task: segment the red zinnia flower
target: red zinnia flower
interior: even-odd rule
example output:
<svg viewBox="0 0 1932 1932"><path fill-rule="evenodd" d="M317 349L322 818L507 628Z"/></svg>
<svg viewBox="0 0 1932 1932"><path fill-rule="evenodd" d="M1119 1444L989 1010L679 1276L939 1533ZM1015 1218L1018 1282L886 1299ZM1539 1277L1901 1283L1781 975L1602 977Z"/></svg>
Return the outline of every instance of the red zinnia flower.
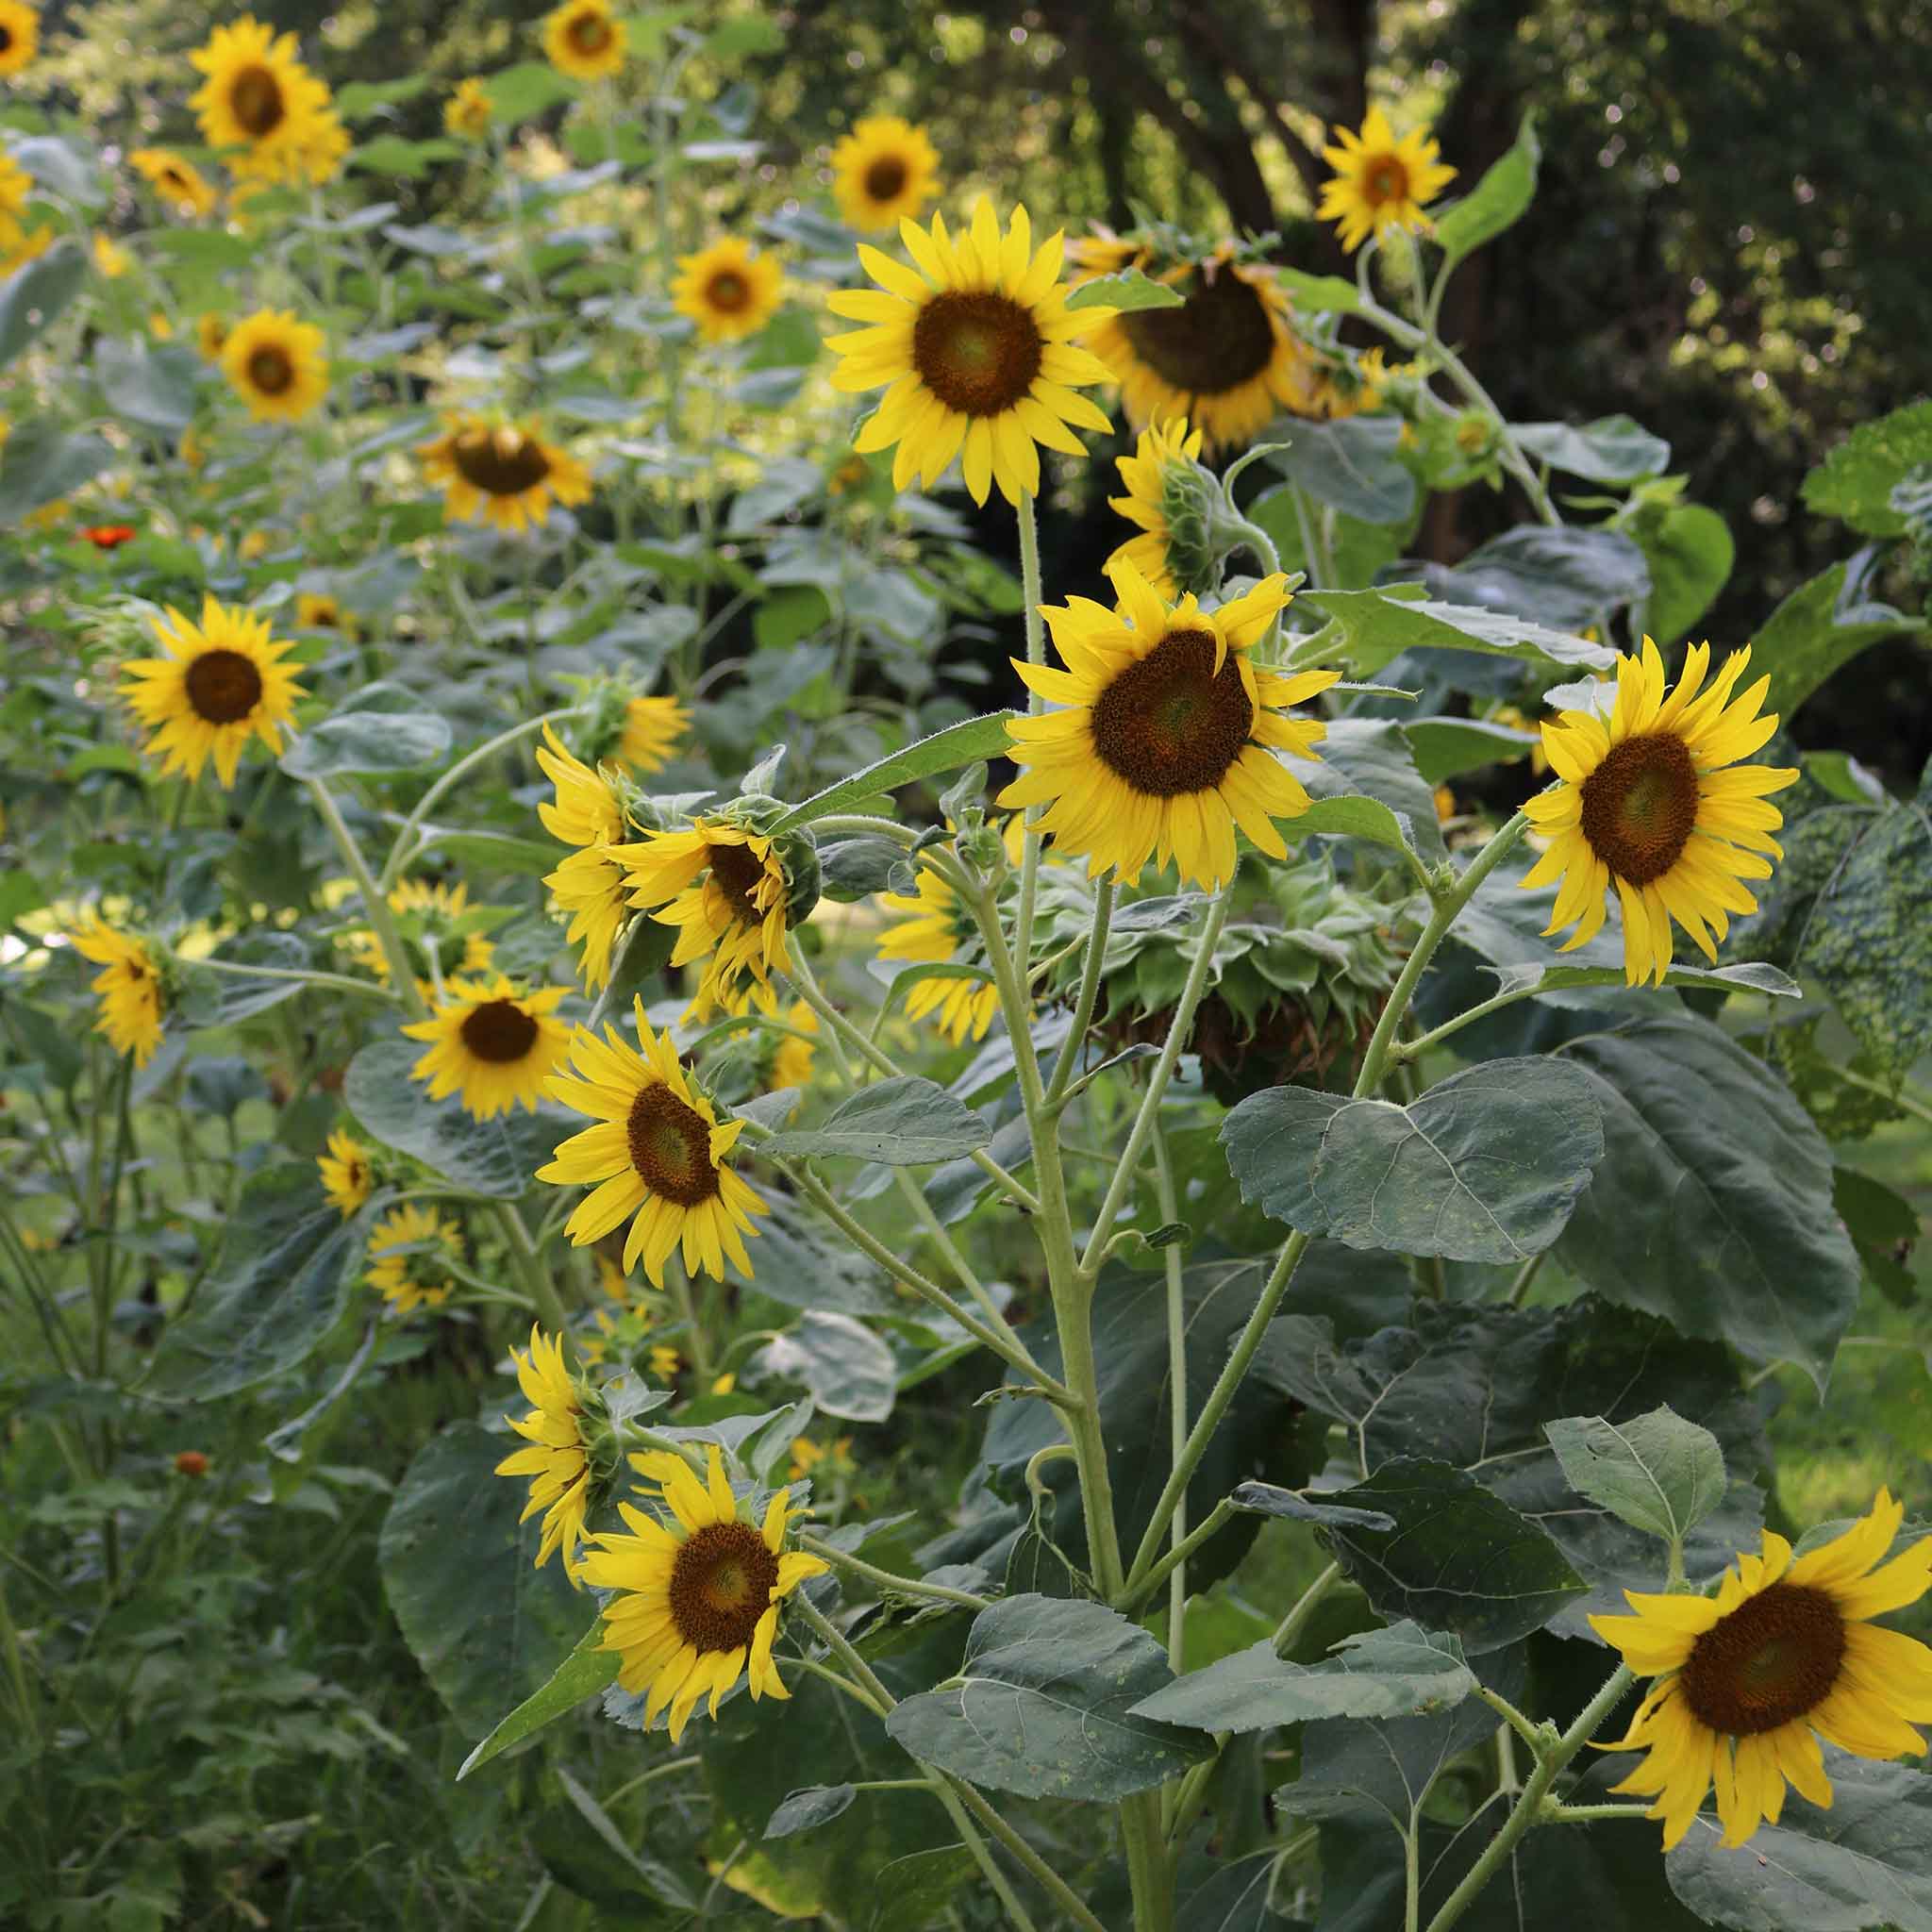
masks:
<svg viewBox="0 0 1932 1932"><path fill-rule="evenodd" d="M116 524L83 527L80 534L98 548L105 551L110 550L133 539L137 533L133 525Z"/></svg>

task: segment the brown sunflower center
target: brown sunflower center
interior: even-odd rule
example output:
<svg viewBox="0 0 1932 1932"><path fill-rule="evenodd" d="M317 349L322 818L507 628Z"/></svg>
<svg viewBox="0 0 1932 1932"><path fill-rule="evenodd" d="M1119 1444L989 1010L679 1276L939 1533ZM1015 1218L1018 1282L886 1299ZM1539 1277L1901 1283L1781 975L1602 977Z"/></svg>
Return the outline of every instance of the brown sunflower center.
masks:
<svg viewBox="0 0 1932 1932"><path fill-rule="evenodd" d="M661 1083L643 1088L631 1106L626 1125L628 1150L633 1168L654 1194L683 1208L692 1208L720 1193L719 1172L709 1153L710 1127L700 1114Z"/></svg>
<svg viewBox="0 0 1932 1932"><path fill-rule="evenodd" d="M252 139L260 141L275 130L285 116L286 108L281 86L275 75L266 67L252 65L242 69L230 82L229 104L235 119Z"/></svg>
<svg viewBox="0 0 1932 1932"><path fill-rule="evenodd" d="M1406 165L1395 156L1385 156L1378 158L1367 171L1363 178L1364 192L1371 202L1377 205L1406 201L1408 195L1408 175Z"/></svg>
<svg viewBox="0 0 1932 1932"><path fill-rule="evenodd" d="M924 306L914 325L911 359L924 383L946 407L973 418L996 415L1009 409L1027 394L1042 365L1044 341L1030 309L1000 292L951 292L939 293Z"/></svg>
<svg viewBox="0 0 1932 1932"><path fill-rule="evenodd" d="M876 201L889 202L900 195L906 188L908 171L905 160L897 156L881 156L869 165L863 176L863 186L868 196Z"/></svg>
<svg viewBox="0 0 1932 1932"><path fill-rule="evenodd" d="M11 50L13 43L13 37L11 31L4 25L0 25L0 56Z"/></svg>
<svg viewBox="0 0 1932 1932"><path fill-rule="evenodd" d="M1218 675L1213 670L1215 640L1208 631L1183 630L1169 633L1150 654L1114 677L1091 707L1091 724L1095 748L1102 760L1136 792L1164 798L1215 788L1234 764L1247 742L1255 709L1242 682L1235 655L1230 651Z"/></svg>
<svg viewBox="0 0 1932 1932"><path fill-rule="evenodd" d="M1681 855L1695 825L1699 800L1698 776L1683 740L1667 733L1631 738L1614 747L1581 788L1581 828L1592 851L1618 876L1641 888L1668 873Z"/></svg>
<svg viewBox="0 0 1932 1932"><path fill-rule="evenodd" d="M1816 1708L1836 1686L1846 1647L1844 1620L1829 1594L1814 1588L1779 1582L1749 1598L1697 1639L1682 1674L1685 1699L1697 1721L1721 1735L1748 1736L1770 1731Z"/></svg>
<svg viewBox="0 0 1932 1932"><path fill-rule="evenodd" d="M1249 283L1224 267L1211 280L1197 275L1181 307L1139 310L1117 318L1137 358L1174 388L1189 394L1217 395L1237 389L1267 370L1275 350L1274 327L1262 298Z"/></svg>
<svg viewBox="0 0 1932 1932"><path fill-rule="evenodd" d="M285 348L276 344L265 344L250 352L246 366L250 383L258 391L271 396L282 394L294 386L296 372L292 358Z"/></svg>
<svg viewBox="0 0 1932 1932"><path fill-rule="evenodd" d="M599 11L587 10L578 14L568 24L567 36L573 48L580 55L592 56L603 53L611 42L612 29L610 21Z"/></svg>
<svg viewBox="0 0 1932 1932"><path fill-rule="evenodd" d="M764 915L758 906L756 894L765 877L765 866L748 844L715 844L708 847L711 873L736 918L743 924L755 927L762 924Z"/></svg>
<svg viewBox="0 0 1932 1932"><path fill-rule="evenodd" d="M513 429L477 428L461 433L453 441L452 460L464 480L489 495L508 498L541 484L550 473L550 460L540 442Z"/></svg>
<svg viewBox="0 0 1932 1932"><path fill-rule="evenodd" d="M184 679L187 695L196 714L208 724L219 725L235 723L250 715L262 695L263 684L258 666L246 655L225 647L200 653L189 665Z"/></svg>
<svg viewBox="0 0 1932 1932"><path fill-rule="evenodd" d="M749 1648L779 1574L778 1559L769 1550L759 1530L749 1523L715 1523L692 1531L682 1544L674 1563L668 1591L670 1614L680 1636L702 1655Z"/></svg>
<svg viewBox="0 0 1932 1932"><path fill-rule="evenodd" d="M741 311L749 303L751 296L750 285L744 276L736 271L727 269L718 272L710 277L706 290L707 304L712 308L727 314Z"/></svg>
<svg viewBox="0 0 1932 1932"><path fill-rule="evenodd" d="M476 1058L494 1064L508 1064L525 1058L539 1037L540 1028L536 1019L511 999L499 998L475 1006L460 1024L458 1031L464 1046Z"/></svg>

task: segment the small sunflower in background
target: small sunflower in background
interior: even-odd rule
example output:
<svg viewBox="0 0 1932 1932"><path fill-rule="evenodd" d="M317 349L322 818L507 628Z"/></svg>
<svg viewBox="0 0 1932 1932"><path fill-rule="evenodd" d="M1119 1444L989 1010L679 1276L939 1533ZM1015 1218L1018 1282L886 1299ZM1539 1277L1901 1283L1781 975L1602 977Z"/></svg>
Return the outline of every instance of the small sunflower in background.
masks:
<svg viewBox="0 0 1932 1932"><path fill-rule="evenodd" d="M571 508L589 500L592 490L588 469L559 447L546 442L532 426L490 422L485 418L457 414L445 418L445 435L416 448L426 473L443 489L447 515L461 520L484 519L502 531L521 531L546 523L552 500Z"/></svg>
<svg viewBox="0 0 1932 1932"><path fill-rule="evenodd" d="M20 0L0 0L0 78L9 77L24 71L35 59L39 47L40 16L36 8L22 4Z"/></svg>
<svg viewBox="0 0 1932 1932"><path fill-rule="evenodd" d="M411 1067L411 1076L427 1084L432 1100L458 1094L463 1108L475 1118L488 1120L520 1106L534 1112L548 1076L570 1045L569 1030L552 1016L570 990L558 987L521 993L513 982L498 974L491 981L453 978L445 983L443 1000L426 1019L403 1026L406 1037L429 1042L429 1050Z"/></svg>
<svg viewBox="0 0 1932 1932"><path fill-rule="evenodd" d="M1664 667L1656 644L1645 636L1641 654L1619 658L1615 703L1607 719L1590 710L1566 710L1541 725L1542 747L1561 782L1524 806L1532 826L1551 843L1521 883L1525 890L1560 882L1546 937L1577 923L1562 951L1587 944L1606 923L1607 891L1614 886L1622 909L1626 983L1662 982L1674 958L1674 919L1713 963L1730 914L1755 912L1757 902L1742 881L1771 877L1782 816L1766 796L1797 781L1798 770L1736 762L1760 748L1777 728L1777 715L1759 715L1769 676L1732 695L1750 661L1750 647L1732 654L1707 686L1711 653L1707 642L1690 646L1676 688L1666 697Z"/></svg>
<svg viewBox="0 0 1932 1932"><path fill-rule="evenodd" d="M206 361L218 362L227 340L230 325L227 317L213 311L205 311L196 318L194 328L197 350Z"/></svg>
<svg viewBox="0 0 1932 1932"><path fill-rule="evenodd" d="M388 907L416 930L402 933L405 949L421 971L415 984L425 1002L436 1002L437 978L427 972L432 950L440 974L447 958L453 974L473 978L490 972L494 958L494 943L484 931L472 929L460 933L460 955L451 958L449 944L458 938L457 927L470 908L466 885L406 877L386 894ZM341 941L360 968L386 986L391 975L388 957L374 931L361 927L341 935Z"/></svg>
<svg viewBox="0 0 1932 1932"><path fill-rule="evenodd" d="M983 505L994 482L1010 504L1040 491L1039 445L1084 457L1074 426L1103 432L1112 426L1104 413L1076 389L1110 379L1108 366L1075 340L1105 325L1115 314L1109 308L1069 310L1059 274L1064 243L1057 232L1035 251L1026 208L1017 205L1004 232L989 198L981 196L967 230L954 240L938 215L927 230L908 220L899 230L915 270L861 242L858 257L877 289L836 291L827 298L832 313L868 325L827 341L841 361L830 377L835 388L852 393L885 388L879 407L855 438L854 450L864 455L895 446L893 487L904 490L915 476L929 490L958 456L973 499Z"/></svg>
<svg viewBox="0 0 1932 1932"><path fill-rule="evenodd" d="M91 982L99 1007L94 1030L104 1035L117 1054L132 1054L137 1068L145 1067L161 1042L163 1001L157 960L143 941L110 928L94 917L70 934L71 942L81 957L105 969Z"/></svg>
<svg viewBox="0 0 1932 1932"><path fill-rule="evenodd" d="M208 42L189 58L207 79L188 103L196 114L204 140L211 148L241 150L234 165L261 180L291 179L301 170L303 150L315 139L328 102L328 89L303 66L295 38L245 16L234 25L215 27Z"/></svg>
<svg viewBox="0 0 1932 1932"><path fill-rule="evenodd" d="M1191 544L1177 536L1174 526L1190 495L1194 494L1195 468L1203 448L1204 431L1191 428L1185 416L1141 431L1134 455L1115 458L1127 495L1108 499L1109 507L1141 532L1117 547L1107 562L1124 561L1136 569L1161 598L1172 601L1185 589L1206 591L1212 584L1198 580L1212 574L1215 562L1203 527Z"/></svg>
<svg viewBox="0 0 1932 1932"><path fill-rule="evenodd" d="M1317 402L1314 358L1292 329L1290 299L1264 263L1241 262L1231 242L1168 260L1138 239L1103 230L1070 246L1080 282L1137 266L1184 297L1180 306L1115 314L1089 343L1119 385L1127 419L1136 430L1183 417L1199 429L1209 456L1248 442L1285 408L1299 415L1314 414Z"/></svg>
<svg viewBox="0 0 1932 1932"><path fill-rule="evenodd" d="M555 787L556 803L539 805L539 815L546 829L562 842L579 847L544 879L560 908L571 914L567 941L582 945L581 965L587 985L599 989L608 983L614 944L629 914L625 867L611 856L611 847L626 838L629 824L622 803L607 779L573 756L546 724L545 746L536 753L537 763Z"/></svg>
<svg viewBox="0 0 1932 1932"><path fill-rule="evenodd" d="M614 77L624 67L627 45L627 28L612 12L606 0L569 0L544 19L543 42L547 57L559 72L574 79L590 82Z"/></svg>
<svg viewBox="0 0 1932 1932"><path fill-rule="evenodd" d="M478 142L487 137L494 122L495 108L491 94L481 79L473 77L461 81L443 107L443 124L446 134L458 138Z"/></svg>
<svg viewBox="0 0 1932 1932"><path fill-rule="evenodd" d="M1788 1783L1817 1807L1833 1804L1818 1738L1859 1757L1881 1759L1924 1755L1925 1741L1914 1724L1932 1724L1932 1648L1869 1620L1916 1602L1932 1588L1932 1535L1881 1564L1903 1525L1903 1507L1881 1488L1871 1511L1839 1536L1798 1557L1785 1539L1767 1529L1759 1555L1740 1555L1713 1597L1624 1592L1634 1615L1591 1615L1589 1623L1633 1671L1653 1680L1626 1736L1605 1750L1647 1752L1644 1760L1613 1790L1655 1798L1648 1815L1663 1821L1666 1851L1683 1840L1713 1784L1724 1846L1741 1845L1764 1821L1777 1822Z"/></svg>
<svg viewBox="0 0 1932 1932"><path fill-rule="evenodd" d="M641 1259L651 1285L662 1288L664 1263L680 1247L686 1271L723 1278L726 1257L748 1277L752 1271L743 1238L758 1233L751 1218L770 1209L728 1164L744 1123L719 1124L711 1101L683 1070L670 1034L652 1031L639 998L633 1012L641 1049L632 1047L608 1024L602 1039L580 1027L569 1044L575 1074L555 1074L545 1085L549 1095L597 1124L561 1142L536 1178L558 1185L591 1187L568 1218L566 1231L575 1246L591 1245L630 1220L622 1259L626 1274Z"/></svg>
<svg viewBox="0 0 1932 1932"><path fill-rule="evenodd" d="M1440 163L1440 143L1419 129L1398 139L1383 108L1371 108L1358 133L1336 127L1336 143L1323 148L1323 157L1337 172L1324 187L1318 217L1336 222L1344 250L1353 254L1372 234L1378 238L1394 231L1427 231L1429 224L1424 210L1457 175L1456 168Z"/></svg>
<svg viewBox="0 0 1932 1932"><path fill-rule="evenodd" d="M194 165L184 158L163 149L146 148L132 151L127 157L129 164L145 179L159 199L178 215L192 218L204 217L215 208L219 198L215 191Z"/></svg>
<svg viewBox="0 0 1932 1932"><path fill-rule="evenodd" d="M882 893L878 901L883 910L910 916L881 933L874 948L880 960L912 964L949 962L977 951L981 940L974 919L949 884L928 868L920 868L914 894ZM997 988L985 976L962 974L928 977L911 987L905 1001L906 1016L915 1022L937 1012L940 1026L954 1045L984 1038L1000 1005Z"/></svg>
<svg viewBox="0 0 1932 1932"><path fill-rule="evenodd" d="M458 1286L451 1268L461 1265L465 1252L460 1228L452 1218L418 1204L404 1204L382 1217L370 1234L369 1253L372 1262L366 1278L398 1318L406 1318L423 1307L440 1307L448 1301Z"/></svg>
<svg viewBox="0 0 1932 1932"><path fill-rule="evenodd" d="M1291 718L1286 711L1336 683L1338 673L1320 669L1290 677L1255 667L1248 655L1291 595L1279 573L1209 613L1191 595L1171 609L1129 563L1108 570L1119 600L1113 611L1083 598L1042 611L1065 669L1014 663L1026 685L1061 709L1009 721L1010 756L1024 770L997 800L1006 807L1048 806L1036 823L1064 855L1088 857L1090 877L1110 869L1132 885L1149 860L1177 859L1183 882L1216 891L1235 874L1237 826L1264 854L1281 859L1287 849L1273 821L1307 811L1309 794L1274 754L1277 749L1307 758L1326 731L1322 721Z"/></svg>
<svg viewBox="0 0 1932 1932"><path fill-rule="evenodd" d="M663 768L673 756L690 725L690 709L674 696L646 696L631 698L625 708L623 729L614 755L617 760L646 775Z"/></svg>
<svg viewBox="0 0 1932 1932"><path fill-rule="evenodd" d="M707 1475L703 1482L680 1456L650 1451L630 1458L638 1472L656 1483L669 1520L621 1503L618 1508L629 1533L600 1533L581 1563L585 1581L616 1593L605 1608L603 1647L619 1655L619 1685L645 1697L645 1725L666 1710L670 1739L675 1744L698 1704L708 1698L711 1717L742 1675L752 1697L789 1698L772 1657L783 1600L801 1583L829 1568L821 1557L784 1547L791 1519L786 1490L770 1496L761 1524L740 1510L717 1444L708 1444Z"/></svg>
<svg viewBox="0 0 1932 1932"><path fill-rule="evenodd" d="M891 231L903 218L917 220L939 192L939 156L924 129L895 116L880 115L862 118L832 149L833 193L843 219L853 227L869 232Z"/></svg>
<svg viewBox="0 0 1932 1932"><path fill-rule="evenodd" d="M561 1337L546 1337L533 1324L527 1354L510 1349L522 1391L532 1408L522 1418L504 1418L527 1445L510 1454L493 1468L495 1474L530 1477L530 1493L519 1524L540 1511L544 1512L535 1567L541 1569L554 1552L560 1555L563 1570L575 1586L579 1580L578 1548L587 1536L586 1520L591 1499L591 1473L584 1433L586 1395L564 1366Z"/></svg>
<svg viewBox="0 0 1932 1932"><path fill-rule="evenodd" d="M705 341L716 343L740 340L762 327L777 310L782 298L782 270L775 258L758 251L741 238L725 237L702 250L677 258L678 275L671 285L675 311L692 320Z"/></svg>
<svg viewBox="0 0 1932 1932"><path fill-rule="evenodd" d="M293 645L273 638L268 621L240 607L225 607L208 595L198 625L171 607L152 622L162 656L125 663L123 694L140 721L153 732L145 750L163 758L162 770L194 780L211 758L223 788L232 787L243 750L252 738L258 738L271 753L279 755L295 700L308 694L283 659Z"/></svg>
<svg viewBox="0 0 1932 1932"><path fill-rule="evenodd" d="M323 329L296 320L292 312L263 309L235 323L224 341L219 358L224 374L255 420L294 424L310 413L325 400L329 381Z"/></svg>
<svg viewBox="0 0 1932 1932"><path fill-rule="evenodd" d="M331 1131L326 1143L326 1153L317 1158L319 1175L325 1193L345 1220L353 1217L369 1199L374 1188L374 1171L367 1148L344 1128Z"/></svg>
<svg viewBox="0 0 1932 1932"><path fill-rule="evenodd" d="M817 1012L803 1000L793 1001L783 1015L784 1023L795 1029L794 1033L778 1036L768 1074L768 1087L773 1091L793 1088L803 1091L810 1085L817 1051L811 1039L799 1039L798 1034L817 1035L821 1027Z"/></svg>
<svg viewBox="0 0 1932 1932"><path fill-rule="evenodd" d="M358 635L358 626L353 615L344 610L336 597L327 593L304 591L296 595L296 627L303 629L334 631L351 639Z"/></svg>
<svg viewBox="0 0 1932 1932"><path fill-rule="evenodd" d="M16 223L24 214L35 190L34 178L4 150L0 148L0 220L10 220Z"/></svg>

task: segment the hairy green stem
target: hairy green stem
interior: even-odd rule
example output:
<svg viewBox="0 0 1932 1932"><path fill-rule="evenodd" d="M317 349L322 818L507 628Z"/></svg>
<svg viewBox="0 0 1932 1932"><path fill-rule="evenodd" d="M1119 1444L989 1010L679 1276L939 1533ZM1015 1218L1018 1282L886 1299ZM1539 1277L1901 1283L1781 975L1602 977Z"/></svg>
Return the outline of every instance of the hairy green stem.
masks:
<svg viewBox="0 0 1932 1932"><path fill-rule="evenodd" d="M1045 1105L1051 1110L1057 1110L1067 1093L1070 1080L1078 1064L1095 1007L1115 900L1116 883L1111 871L1098 884L1093 920L1087 941L1081 979L1069 1032L1057 1058L1045 1090Z"/></svg>
<svg viewBox="0 0 1932 1932"><path fill-rule="evenodd" d="M989 1600L968 1592L891 1573L843 1551L808 1533L795 1538L800 1547L873 1583L878 1589L908 1596L924 1598L979 1612L991 1607Z"/></svg>
<svg viewBox="0 0 1932 1932"><path fill-rule="evenodd" d="M1026 661L1032 667L1043 666L1045 659L1043 621L1040 610L1043 599L1035 498L1023 491L1017 509ZM1030 959L1041 841L1036 824L1044 808L1041 804L1026 807L1015 948L1024 983ZM1028 701L1028 715L1041 715L1045 700L1033 691Z"/></svg>

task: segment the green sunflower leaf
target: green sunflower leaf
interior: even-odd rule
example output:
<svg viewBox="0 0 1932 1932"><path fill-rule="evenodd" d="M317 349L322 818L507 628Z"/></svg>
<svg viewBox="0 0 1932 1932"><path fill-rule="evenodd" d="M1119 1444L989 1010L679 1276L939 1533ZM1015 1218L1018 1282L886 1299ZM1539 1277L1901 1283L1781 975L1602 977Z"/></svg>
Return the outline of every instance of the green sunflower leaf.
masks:
<svg viewBox="0 0 1932 1932"><path fill-rule="evenodd" d="M805 825L825 816L860 808L861 802L980 759L1004 757L1008 750L1008 721L1017 713L1003 711L961 721L868 766L791 808L768 829L773 836Z"/></svg>
<svg viewBox="0 0 1932 1932"><path fill-rule="evenodd" d="M774 1135L762 1150L775 1156L800 1158L852 1158L890 1165L917 1165L941 1162L971 1154L992 1140L992 1129L982 1116L933 1082L916 1075L876 1081L841 1103L816 1127Z"/></svg>
<svg viewBox="0 0 1932 1932"><path fill-rule="evenodd" d="M1569 1417L1547 1423L1544 1429L1571 1487L1633 1526L1679 1545L1694 1526L1722 1504L1728 1487L1723 1453L1714 1435L1664 1407L1619 1424L1598 1416Z"/></svg>
<svg viewBox="0 0 1932 1932"><path fill-rule="evenodd" d="M1514 225L1527 210L1535 195L1541 150L1532 114L1525 114L1513 145L1486 171L1474 189L1435 222L1435 240L1444 253L1446 269Z"/></svg>
<svg viewBox="0 0 1932 1932"><path fill-rule="evenodd" d="M1065 307L1074 310L1106 306L1124 312L1184 307L1186 298L1176 290L1148 277L1138 268L1129 267L1120 272L1084 282L1066 297Z"/></svg>
<svg viewBox="0 0 1932 1932"><path fill-rule="evenodd" d="M545 1684L507 1716L470 1752L455 1774L458 1780L599 1693L617 1677L621 1662L617 1652L603 1647L603 1626L600 1615Z"/></svg>

